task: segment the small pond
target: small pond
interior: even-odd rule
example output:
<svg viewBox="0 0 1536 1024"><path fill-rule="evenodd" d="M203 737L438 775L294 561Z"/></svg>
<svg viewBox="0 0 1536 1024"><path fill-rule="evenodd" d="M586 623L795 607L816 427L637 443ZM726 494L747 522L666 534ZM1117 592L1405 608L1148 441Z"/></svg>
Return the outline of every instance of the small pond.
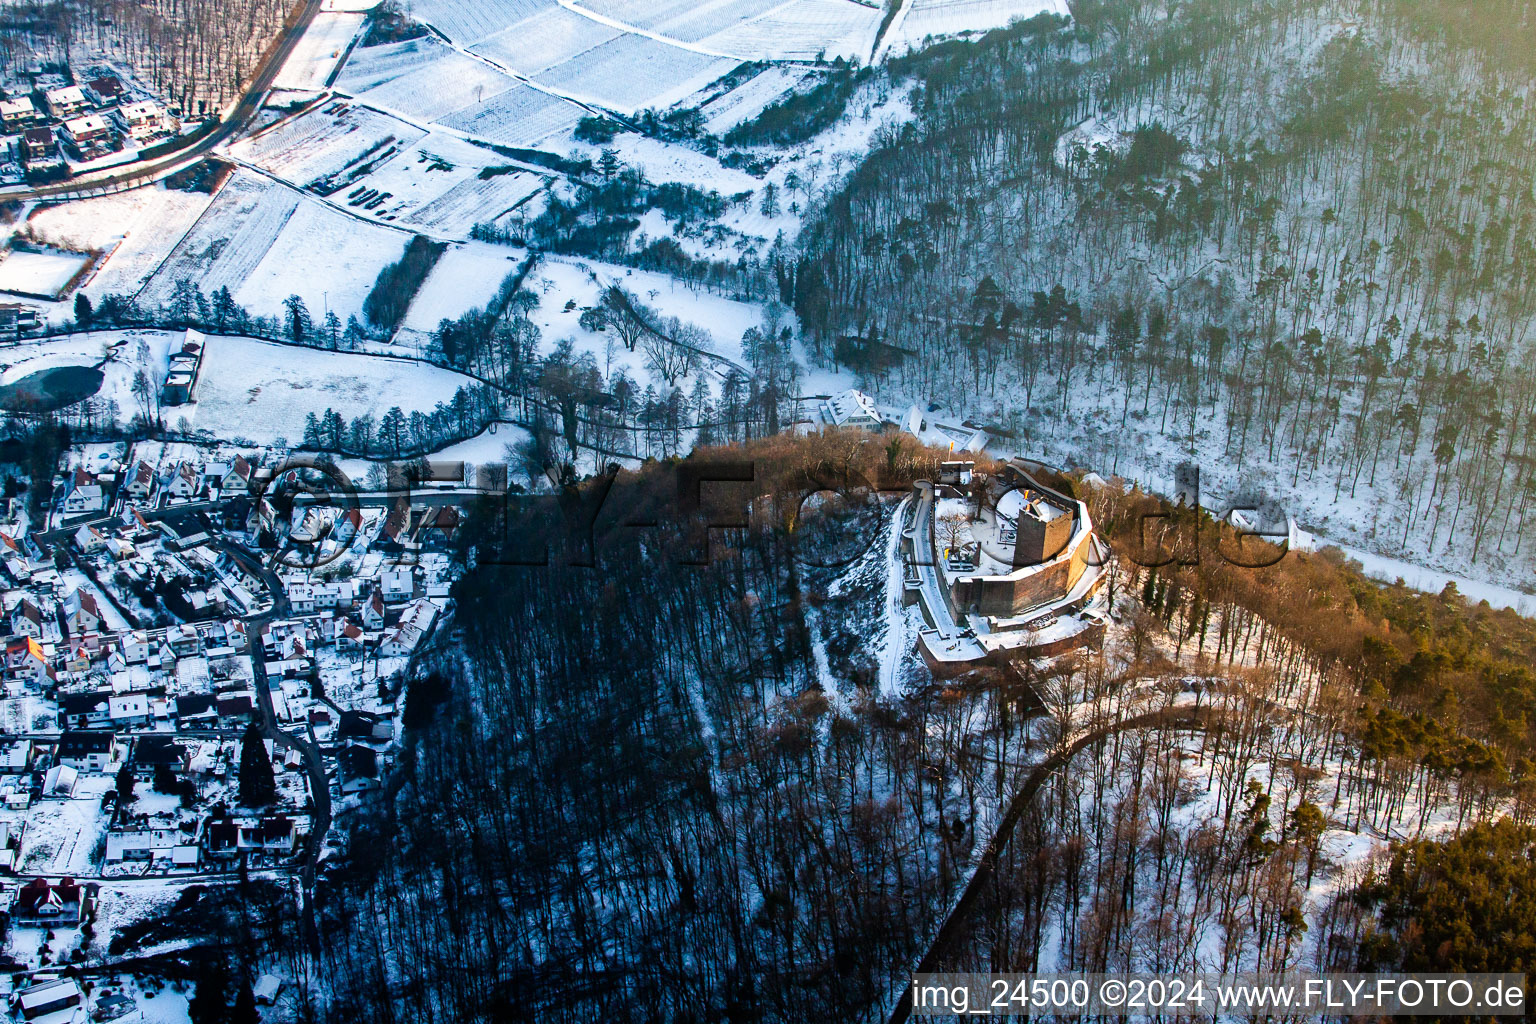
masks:
<svg viewBox="0 0 1536 1024"><path fill-rule="evenodd" d="M46 412L66 407L95 394L101 387L104 377L100 369L87 366L58 366L39 370L9 384L0 385L0 409L13 412Z"/></svg>

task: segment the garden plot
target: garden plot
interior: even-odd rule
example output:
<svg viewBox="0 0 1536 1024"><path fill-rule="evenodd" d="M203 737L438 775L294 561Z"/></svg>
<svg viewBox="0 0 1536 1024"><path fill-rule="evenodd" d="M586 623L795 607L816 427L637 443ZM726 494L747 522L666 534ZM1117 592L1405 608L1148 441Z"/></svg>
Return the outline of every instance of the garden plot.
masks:
<svg viewBox="0 0 1536 1024"><path fill-rule="evenodd" d="M555 0L478 0L470 4L463 0L416 0L411 9L414 19L431 25L455 43L466 46L484 39L524 19L558 6Z"/></svg>
<svg viewBox="0 0 1536 1024"><path fill-rule="evenodd" d="M562 98L519 83L516 87L483 102L461 109L437 122L442 125L490 141L506 145L529 147L537 145L550 137L572 129L582 117L591 113L586 108Z"/></svg>
<svg viewBox="0 0 1536 1024"><path fill-rule="evenodd" d="M207 296L226 286L233 292L241 289L276 240L299 204L300 193L248 171L238 170L137 294L141 304L150 308L169 303L180 280L195 282Z"/></svg>
<svg viewBox="0 0 1536 1024"><path fill-rule="evenodd" d="M754 118L770 105L808 78L808 72L790 67L770 66L727 92L712 99L701 108L707 131L721 136L737 125Z"/></svg>
<svg viewBox="0 0 1536 1024"><path fill-rule="evenodd" d="M301 90L320 90L325 88L330 75L345 56L354 39L364 24L365 16L360 13L337 13L323 12L317 14L275 79L274 88Z"/></svg>
<svg viewBox="0 0 1536 1024"><path fill-rule="evenodd" d="M472 49L501 65L526 76L531 77L622 35L621 31L557 6L527 19L476 44Z"/></svg>
<svg viewBox="0 0 1536 1024"><path fill-rule="evenodd" d="M422 139L426 132L398 119L363 106L337 100L311 110L231 147L231 154L296 185L311 187L325 194L349 183L398 153L401 148Z"/></svg>
<svg viewBox="0 0 1536 1024"><path fill-rule="evenodd" d="M640 29L685 42L696 43L740 23L786 5L786 0L706 0L702 3L684 0L577 0L579 8Z"/></svg>
<svg viewBox="0 0 1536 1024"><path fill-rule="evenodd" d="M57 299L87 267L92 257L88 254L49 248L39 251L12 250L0 255L0 292L47 299Z"/></svg>
<svg viewBox="0 0 1536 1024"><path fill-rule="evenodd" d="M752 20L741 22L702 40L701 45L713 50L755 60L812 60L819 56L831 59L839 56L867 58L873 46L882 15L880 10L845 0L796 0Z"/></svg>
<svg viewBox="0 0 1536 1024"><path fill-rule="evenodd" d="M734 60L712 57L637 35L624 35L556 66L536 77L538 82L554 90L628 115L646 107L665 107L725 75L738 64Z"/></svg>
<svg viewBox="0 0 1536 1024"><path fill-rule="evenodd" d="M248 273L235 292L235 299L254 315L280 315L287 296L299 294L318 324L326 310L333 311L342 319L361 312L363 302L384 266L400 258L410 237L404 232L367 223L307 197L301 201L258 263Z"/></svg>
<svg viewBox="0 0 1536 1024"><path fill-rule="evenodd" d="M916 46L929 36L942 36L974 31L987 31L1005 26L1017 19L1027 19L1042 13L1069 15L1066 0L913 0L892 27L896 30L882 49L899 50L903 44Z"/></svg>
<svg viewBox="0 0 1536 1024"><path fill-rule="evenodd" d="M209 337L193 406L184 406L194 429L209 431L222 438L248 440L257 444L298 442L309 413L323 414L328 407L349 420L367 412L376 417L395 404L406 412L429 411L439 402L450 400L458 388L473 382L461 374L408 360L362 354L301 348L243 338Z"/></svg>
<svg viewBox="0 0 1536 1024"><path fill-rule="evenodd" d="M443 236L466 237L474 223L494 220L538 190L543 183L532 173L513 172L480 176L487 165L500 162L493 154L445 132L434 132L355 184L349 191L332 195L333 201L386 221L412 225Z"/></svg>
<svg viewBox="0 0 1536 1024"><path fill-rule="evenodd" d="M71 249L108 251L109 255L83 284L95 299L106 293L134 294L214 199L206 193L180 191L154 185L111 195L72 201L35 210L27 224L38 238Z"/></svg>

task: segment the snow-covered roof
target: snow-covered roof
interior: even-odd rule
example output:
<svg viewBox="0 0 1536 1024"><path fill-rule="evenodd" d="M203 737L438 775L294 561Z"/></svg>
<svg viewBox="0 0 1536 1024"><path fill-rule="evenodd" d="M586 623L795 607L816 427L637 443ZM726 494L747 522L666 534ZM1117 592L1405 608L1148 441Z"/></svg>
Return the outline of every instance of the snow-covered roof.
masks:
<svg viewBox="0 0 1536 1024"><path fill-rule="evenodd" d="M827 399L825 406L828 420L835 426L878 424L881 420L871 397L853 388Z"/></svg>

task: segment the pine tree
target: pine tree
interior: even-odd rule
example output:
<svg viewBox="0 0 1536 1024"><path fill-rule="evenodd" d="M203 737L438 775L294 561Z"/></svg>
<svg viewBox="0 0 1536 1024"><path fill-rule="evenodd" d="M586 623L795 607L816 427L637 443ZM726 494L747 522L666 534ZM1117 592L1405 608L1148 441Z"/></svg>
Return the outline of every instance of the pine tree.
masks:
<svg viewBox="0 0 1536 1024"><path fill-rule="evenodd" d="M276 799L275 775L262 736L253 722L243 735L239 776L239 798L242 805L248 807L261 807L269 805Z"/></svg>
<svg viewBox="0 0 1536 1024"><path fill-rule="evenodd" d="M84 292L77 292L74 302L74 317L77 325L83 328L90 326L94 311L91 301Z"/></svg>
<svg viewBox="0 0 1536 1024"><path fill-rule="evenodd" d="M133 801L135 793L136 778L130 765L125 762L117 773L115 785L119 808L125 807Z"/></svg>
<svg viewBox="0 0 1536 1024"><path fill-rule="evenodd" d="M284 307L287 314L287 330L291 339L296 342L303 342L312 333L312 320L309 312L302 298L296 294L291 294L284 302Z"/></svg>
<svg viewBox="0 0 1536 1024"><path fill-rule="evenodd" d="M209 964L196 980L194 994L188 1005L188 1016L192 1024L226 1024L229 1020L229 1010L227 996L230 980L225 966L215 961Z"/></svg>
<svg viewBox="0 0 1536 1024"><path fill-rule="evenodd" d="M233 1009L229 1017L231 1024L261 1024L261 1017L256 1005L253 989L249 980L242 980Z"/></svg>

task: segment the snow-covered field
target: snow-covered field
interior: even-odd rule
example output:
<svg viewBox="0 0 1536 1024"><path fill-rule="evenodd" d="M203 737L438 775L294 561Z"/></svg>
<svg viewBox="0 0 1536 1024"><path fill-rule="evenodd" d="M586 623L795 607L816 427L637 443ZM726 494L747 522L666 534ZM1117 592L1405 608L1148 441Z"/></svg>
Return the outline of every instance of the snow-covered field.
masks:
<svg viewBox="0 0 1536 1024"><path fill-rule="evenodd" d="M445 132L436 131L403 149L391 160L334 194L331 200L378 219L413 226L436 235L465 239L475 223L492 221L505 214L542 188L542 178L530 172L496 173L481 177L487 167L505 167L506 159Z"/></svg>
<svg viewBox="0 0 1536 1024"><path fill-rule="evenodd" d="M57 250L38 252L11 250L0 259L0 291L46 298L57 297L91 259L88 255Z"/></svg>
<svg viewBox="0 0 1536 1024"><path fill-rule="evenodd" d="M522 251L485 243L469 242L451 246L440 258L414 299L403 322L404 329L429 332L436 328L441 320L457 318L472 308L483 306L492 298L507 275L515 271L523 258Z"/></svg>
<svg viewBox="0 0 1536 1024"><path fill-rule="evenodd" d="M564 98L521 84L513 88L458 110L437 122L447 127L493 142L512 146L529 147L536 146L555 135L571 130L589 110Z"/></svg>
<svg viewBox="0 0 1536 1024"><path fill-rule="evenodd" d="M633 113L645 107L666 107L731 71L738 63L733 60L709 56L638 35L625 34L553 66L535 77L537 81L553 90L624 113Z"/></svg>
<svg viewBox="0 0 1536 1024"><path fill-rule="evenodd" d="M516 79L430 36L404 42L357 49L336 81L336 89L352 94L362 101L419 122L430 122L517 86Z"/></svg>
<svg viewBox="0 0 1536 1024"><path fill-rule="evenodd" d="M560 7L553 7L515 24L474 44L473 50L518 73L531 77L620 36L622 31Z"/></svg>
<svg viewBox="0 0 1536 1024"><path fill-rule="evenodd" d="M806 79L807 73L799 68L770 66L728 91L715 97L702 106L706 129L713 134L722 135L738 124L753 118L778 99Z"/></svg>
<svg viewBox="0 0 1536 1024"><path fill-rule="evenodd" d="M341 319L361 313L363 302L384 266L400 258L410 237L404 232L371 225L307 197L299 203L260 261L250 270L234 297L254 314L278 315L287 296L299 294L318 322L327 310L336 312Z"/></svg>
<svg viewBox="0 0 1536 1024"><path fill-rule="evenodd" d="M764 15L786 4L786 0L704 0L696 3L689 0L577 0L576 8L591 12L598 16L684 42L697 43L742 22Z"/></svg>
<svg viewBox="0 0 1536 1024"><path fill-rule="evenodd" d="M299 443L308 413L322 414L328 407L348 419L370 412L376 417L395 404L407 412L428 411L471 380L463 375L410 361L379 356L301 348L243 338L211 337L208 341L193 404L173 410L178 416L184 411L193 429L209 431L219 438L265 444Z"/></svg>
<svg viewBox="0 0 1536 1024"><path fill-rule="evenodd" d="M134 294L213 200L209 194L174 190L155 185L126 192L39 208L32 215L27 224L39 237L75 249L112 249L106 260L97 266L83 285L95 299L107 293Z"/></svg>
<svg viewBox="0 0 1536 1024"><path fill-rule="evenodd" d="M910 48L921 46L925 39L1003 28L1015 20L1024 20L1045 13L1070 16L1067 0L909 0L895 18L882 43L882 53L898 53Z"/></svg>
<svg viewBox="0 0 1536 1024"><path fill-rule="evenodd" d="M465 3L461 0L417 0L412 7L413 16L418 20L431 25L458 45L469 45L492 35L524 19L544 11L557 9L556 0L480 0L474 3Z"/></svg>
<svg viewBox="0 0 1536 1024"><path fill-rule="evenodd" d="M326 103L231 146L232 155L301 187L329 179L332 183L346 179L424 137L424 131L389 115L341 100Z"/></svg>
<svg viewBox="0 0 1536 1024"><path fill-rule="evenodd" d="M701 45L715 51L753 60L812 60L820 57L829 60L839 56L867 60L872 49L882 15L878 8L864 6L848 0L794 0L750 20L739 22L700 40Z"/></svg>
<svg viewBox="0 0 1536 1024"><path fill-rule="evenodd" d="M147 305L169 303L180 280L194 282L208 295L225 285L253 315L279 315L289 294L299 294L318 320L328 308L343 318L357 312L382 267L398 258L409 239L406 233L362 221L285 186L239 170L140 293L140 301Z"/></svg>
<svg viewBox="0 0 1536 1024"><path fill-rule="evenodd" d="M302 90L318 90L324 88L330 75L345 55L364 23L365 17L362 13L322 12L316 15L309 29L283 66L274 82L276 88Z"/></svg>

